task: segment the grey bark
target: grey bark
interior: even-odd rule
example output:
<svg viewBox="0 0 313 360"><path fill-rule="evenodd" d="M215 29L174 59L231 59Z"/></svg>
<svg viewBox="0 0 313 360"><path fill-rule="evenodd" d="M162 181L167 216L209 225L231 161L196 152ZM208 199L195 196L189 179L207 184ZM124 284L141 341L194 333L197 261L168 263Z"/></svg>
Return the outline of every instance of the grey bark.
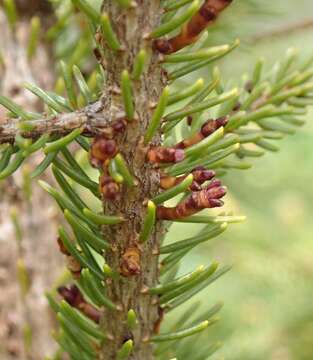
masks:
<svg viewBox="0 0 313 360"><path fill-rule="evenodd" d="M51 336L51 329L54 322L43 293L50 288L56 277L62 270L62 259L56 250L55 233L56 216L52 202L34 183L31 202L27 202L23 193L23 170L20 170L11 178L1 183L0 194L0 342L0 358L4 360L11 359L38 359L43 357L43 352L52 352L55 346ZM12 33L2 12L0 12L0 28L1 34L0 49L4 62L1 66L0 79L0 93L7 96L29 110L39 110L36 98L22 89L22 83L26 81L36 83L46 88L52 87L54 75L51 71L50 60L45 47L39 46L36 57L29 64L25 51L25 45L28 34L28 19L19 21L16 28L16 32ZM16 264L22 257L31 280L29 292L26 297L22 298L17 279ZM14 230L9 214L13 205L17 209L23 232L21 247L16 243ZM27 325L31 329L32 340L28 348L22 336ZM26 167L33 168L41 159L37 157L27 163ZM5 111L2 107L0 113L0 125L6 122Z"/></svg>

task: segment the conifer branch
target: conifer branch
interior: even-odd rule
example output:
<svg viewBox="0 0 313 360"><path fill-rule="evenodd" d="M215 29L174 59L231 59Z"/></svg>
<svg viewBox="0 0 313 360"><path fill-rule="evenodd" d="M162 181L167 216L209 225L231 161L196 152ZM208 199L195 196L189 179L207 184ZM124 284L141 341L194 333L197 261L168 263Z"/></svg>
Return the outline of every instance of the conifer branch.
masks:
<svg viewBox="0 0 313 360"><path fill-rule="evenodd" d="M100 9L87 0L73 0L68 14L84 19L91 29L92 41L86 41L86 52L95 46L94 53L100 66L87 74L76 65L79 57L71 56L69 62L61 62L57 92L46 91L31 83L25 86L44 103L47 115L29 112L8 98L0 96L0 103L11 112L0 128L0 144L9 143L1 149L0 180L15 172L29 155L41 149L46 156L31 174L31 178L41 175L50 165L60 190L42 181L38 182L56 201L69 225L59 228L58 244L75 285L57 289L63 301L59 304L49 296L49 301L56 314L61 329L55 337L61 347L71 358L93 359L97 358L151 360L165 349L157 346L159 342L176 341L206 329L215 320L205 317L188 321L188 327L160 334L164 314L185 302L229 270L214 263L182 277L176 277L180 260L196 246L223 233L229 224L244 221L243 217L222 213L216 217L205 213L209 209L223 206L226 187L214 175L223 175L230 169L246 169L252 165L243 158L261 156L264 152L247 148L245 144L253 144L265 150L277 151L278 147L269 140L280 140L284 134L291 134L303 121L297 117L305 114L306 107L312 103L313 73L309 63L292 71L297 53L290 50L271 75L263 80L263 61L255 65L250 81L242 86L224 90L217 67L213 70L211 83L205 84L202 79L178 91L170 92L177 84L176 80L226 55L239 44L206 47L204 43L192 50L176 52L196 42L202 33L232 1L228 0L206 0L148 1L141 4L131 1L103 1ZM188 238L163 244L167 222L203 224L200 231ZM89 155L89 162L98 178L85 169L70 151L75 140ZM34 54L38 30L38 23L31 38L29 58ZM84 188L84 194L91 192L93 202L81 197L72 182ZM11 8L7 13L13 30L16 22L15 10ZM52 30L53 36L63 31L58 22ZM178 351L178 356L186 357L182 346ZM178 34L168 39L162 37L172 33ZM187 63L177 69L175 63ZM84 136L94 138L90 143ZM207 351L216 351L214 346Z"/></svg>

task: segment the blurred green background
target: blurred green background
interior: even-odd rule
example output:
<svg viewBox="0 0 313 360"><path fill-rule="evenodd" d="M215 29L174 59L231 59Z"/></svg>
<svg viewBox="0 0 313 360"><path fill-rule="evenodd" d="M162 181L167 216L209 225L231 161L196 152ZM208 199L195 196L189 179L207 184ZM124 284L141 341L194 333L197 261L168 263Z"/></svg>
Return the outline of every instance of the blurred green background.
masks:
<svg viewBox="0 0 313 360"><path fill-rule="evenodd" d="M246 223L232 225L228 231L212 242L208 243L194 251L184 259L180 272L184 273L194 268L200 263L206 264L209 260L217 260L223 264L233 264L232 270L210 286L198 296L208 307L221 299L225 304L221 312L221 322L210 330L209 342L218 339L224 342L224 347L215 354L212 359L251 360L313 360L313 218L313 126L312 113L307 116L307 124L295 135L280 141L280 153L267 154L263 157L255 160L253 168L246 171L234 170L223 179L229 190L226 202L228 210L247 215ZM282 57L288 47L298 47L302 58L313 54L313 2L309 0L284 0L274 1L266 0L259 3L259 7L247 7L244 1L235 2L211 33L215 44L238 37L243 41L241 47L217 65L221 67L224 78L238 80L245 71L250 71L257 58L264 56L269 70ZM192 233L193 229L180 226L172 227L170 235L173 240L186 238L186 232ZM181 313L189 306L181 308ZM302 29L304 23L309 24ZM274 36L268 36L272 31Z"/></svg>

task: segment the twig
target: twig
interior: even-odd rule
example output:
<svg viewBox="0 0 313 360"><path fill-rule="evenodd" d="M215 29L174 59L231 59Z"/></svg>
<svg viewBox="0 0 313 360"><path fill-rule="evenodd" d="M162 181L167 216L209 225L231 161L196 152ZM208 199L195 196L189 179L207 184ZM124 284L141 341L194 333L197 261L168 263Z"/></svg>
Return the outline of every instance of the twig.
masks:
<svg viewBox="0 0 313 360"><path fill-rule="evenodd" d="M291 34L290 33L307 30L308 29L313 28L313 19L307 19L309 20L304 20L296 23L285 25L287 26L280 27L271 31L257 34L248 39L247 43L251 44L259 41L263 41L276 37L288 36Z"/></svg>
<svg viewBox="0 0 313 360"><path fill-rule="evenodd" d="M14 142L15 137L18 133L22 133L23 137L35 139L45 133L61 136L70 132L77 128L83 128L83 134L89 136L93 136L99 133L110 125L111 121L111 117L102 112L103 106L100 100L81 110L76 112L60 114L49 118L27 121L27 125L31 126L31 131L20 131L21 120L17 119L7 119L4 123L0 124L0 144L5 143L10 143Z"/></svg>

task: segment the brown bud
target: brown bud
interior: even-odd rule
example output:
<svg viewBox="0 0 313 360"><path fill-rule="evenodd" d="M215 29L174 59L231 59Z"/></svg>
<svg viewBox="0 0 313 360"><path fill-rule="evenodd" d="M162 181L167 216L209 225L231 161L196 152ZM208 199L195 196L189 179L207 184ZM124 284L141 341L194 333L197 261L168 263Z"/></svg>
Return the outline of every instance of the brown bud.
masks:
<svg viewBox="0 0 313 360"><path fill-rule="evenodd" d="M154 147L149 150L147 154L147 158L149 162L154 163L176 163L181 161L185 159L185 154L183 150L182 149L178 149L166 147Z"/></svg>
<svg viewBox="0 0 313 360"><path fill-rule="evenodd" d="M198 191L202 190L202 189L201 185L205 182L212 179L215 175L215 172L211 170L207 170L206 168L199 166L192 171L193 179L193 181L189 188L193 191ZM188 174L179 177L169 176L162 174L164 175L161 175L160 183L160 187L163 189L169 189L176 185L177 185L183 181L188 175Z"/></svg>
<svg viewBox="0 0 313 360"><path fill-rule="evenodd" d="M104 173L105 174L102 174L100 178L100 182L99 187L100 185L100 191L105 199L112 200L117 200L120 195L120 185L115 182L108 174Z"/></svg>
<svg viewBox="0 0 313 360"><path fill-rule="evenodd" d="M116 134L124 132L126 128L127 123L125 119L119 119L115 121L112 125L113 132Z"/></svg>
<svg viewBox="0 0 313 360"><path fill-rule="evenodd" d="M137 275L141 273L140 260L141 256L140 251L137 247L129 247L124 253L121 260L120 267L121 274L126 277L136 276Z"/></svg>
<svg viewBox="0 0 313 360"><path fill-rule="evenodd" d="M94 139L94 140L91 146L90 154L91 164L96 167L98 167L102 165L107 160L112 158L117 154L118 150L115 140L111 139L107 139L103 136L99 136Z"/></svg>
<svg viewBox="0 0 313 360"><path fill-rule="evenodd" d="M189 188L190 188L191 191L201 191L202 189L201 185L199 183L195 181L193 181Z"/></svg>
<svg viewBox="0 0 313 360"><path fill-rule="evenodd" d="M212 170L208 170L202 167L198 167L192 171L193 176L195 181L200 184L202 184L207 181L212 179L215 175L215 172Z"/></svg>
<svg viewBox="0 0 313 360"><path fill-rule="evenodd" d="M206 208L210 208L222 206L223 202L220 200L226 193L226 188L222 186L220 180L213 180L206 188L202 190L197 192L193 192L189 197L185 199L176 206L171 208L159 206L157 210L157 216L159 219L168 220L179 219L190 216Z"/></svg>
<svg viewBox="0 0 313 360"><path fill-rule="evenodd" d="M213 9L208 6L203 6L199 11L199 13L203 18L205 21L206 22L210 22L215 20L217 16L217 14Z"/></svg>
<svg viewBox="0 0 313 360"><path fill-rule="evenodd" d="M194 43L198 38L202 31L203 31L211 24L215 21L220 12L224 10L233 0L206 0L201 7L197 13L183 26L181 31L179 34L168 40L158 39L160 40L155 41L155 48L160 52L164 54L168 54L173 53L189 45Z"/></svg>
<svg viewBox="0 0 313 360"><path fill-rule="evenodd" d="M215 179L213 180L207 185L206 190L208 190L218 187L222 186L221 185L221 181L219 179Z"/></svg>
<svg viewBox="0 0 313 360"><path fill-rule="evenodd" d="M212 199L208 200L208 201L210 205L209 208L212 208L221 207L225 204L224 203L222 200L216 199Z"/></svg>
<svg viewBox="0 0 313 360"><path fill-rule="evenodd" d="M221 127L226 125L228 121L227 117L223 117L216 119L217 120L211 119L207 120L202 126L200 131L188 138L183 140L175 145L176 150L177 149L184 149L196 144L203 140L206 136L207 137Z"/></svg>
<svg viewBox="0 0 313 360"><path fill-rule="evenodd" d="M227 117L222 117L215 120L208 120L201 128L201 134L205 137L207 137L213 133L218 129L221 127L226 125L228 121Z"/></svg>
<svg viewBox="0 0 313 360"><path fill-rule="evenodd" d="M80 291L77 286L73 285L68 288L64 286L60 287L57 289L60 296L64 298L70 305L76 308L78 307L80 303L84 302L84 299Z"/></svg>
<svg viewBox="0 0 313 360"><path fill-rule="evenodd" d="M173 49L169 41L165 39L157 39L159 40L155 40L153 44L154 48L160 52L160 53L165 54L169 54L173 52Z"/></svg>
<svg viewBox="0 0 313 360"><path fill-rule="evenodd" d="M208 189L207 188L206 195L209 200L214 199L218 199L223 198L227 191L226 187L220 186L216 186L216 187Z"/></svg>
<svg viewBox="0 0 313 360"><path fill-rule="evenodd" d="M67 287L63 286L58 288L58 292L62 298L66 301L73 307L79 310L84 314L90 319L99 324L101 315L100 311L86 301L77 286L73 285L69 287Z"/></svg>

